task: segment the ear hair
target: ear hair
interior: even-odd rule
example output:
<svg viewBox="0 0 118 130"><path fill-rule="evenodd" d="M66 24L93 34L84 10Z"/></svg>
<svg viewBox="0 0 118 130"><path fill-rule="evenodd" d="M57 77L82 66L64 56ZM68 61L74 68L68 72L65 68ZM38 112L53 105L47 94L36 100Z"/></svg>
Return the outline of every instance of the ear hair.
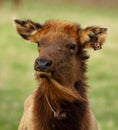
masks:
<svg viewBox="0 0 118 130"><path fill-rule="evenodd" d="M14 19L14 22L16 26L16 28L21 37L25 39L26 40L33 42L36 42L36 38L35 37L36 33L40 31L42 29L42 25L41 25L38 23L36 23L30 20L24 20Z"/></svg>
<svg viewBox="0 0 118 130"><path fill-rule="evenodd" d="M104 28L91 26L89 27L88 27L80 31L79 36L80 43L83 48L91 48L91 47L95 50L101 49L104 42L105 42L106 36L107 28Z"/></svg>

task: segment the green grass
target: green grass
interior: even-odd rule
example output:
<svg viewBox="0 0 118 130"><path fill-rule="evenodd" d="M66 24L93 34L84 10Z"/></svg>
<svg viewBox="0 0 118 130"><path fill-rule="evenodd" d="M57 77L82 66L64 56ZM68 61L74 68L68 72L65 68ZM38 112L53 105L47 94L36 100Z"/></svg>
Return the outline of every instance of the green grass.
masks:
<svg viewBox="0 0 118 130"><path fill-rule="evenodd" d="M33 69L33 63L38 54L37 51L37 47L33 44L29 44L22 40L18 35L12 23L12 17L25 18L30 18L36 21L40 21L42 24L46 20L50 19L54 19L67 20L81 23L83 27L91 25L99 25L108 28L108 34L106 43L101 51L97 51L89 50L90 58L88 62L88 83L90 86L89 91L89 95L92 108L100 125L103 130L118 130L118 93L117 95L118 89L118 62L117 58L118 52L118 43L117 45L118 38L117 33L118 35L118 25L117 23L118 19L117 15L118 11L117 9L104 8L89 6L84 6L65 4L55 4L35 3L23 4L19 9L15 9L12 4L6 2L4 6L0 8L0 18L1 16L0 25L0 85L0 130L16 130L18 126L19 121L23 112L23 103L25 99L37 86L37 84L32 75Z"/></svg>

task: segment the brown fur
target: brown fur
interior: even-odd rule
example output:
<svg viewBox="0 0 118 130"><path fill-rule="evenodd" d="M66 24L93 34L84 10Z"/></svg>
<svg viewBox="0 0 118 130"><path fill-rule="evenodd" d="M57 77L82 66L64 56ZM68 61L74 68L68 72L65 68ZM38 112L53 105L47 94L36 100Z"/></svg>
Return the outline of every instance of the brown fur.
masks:
<svg viewBox="0 0 118 130"><path fill-rule="evenodd" d="M19 126L19 130L61 130L99 130L95 119L89 107L89 102L87 94L87 90L86 77L85 73L87 68L86 65L86 61L88 57L84 48L92 47L94 50L101 49L102 45L105 40L106 28L94 27L89 27L82 29L79 24L68 22L63 21L63 22L55 20L49 21L42 25L38 23L35 23L30 20L23 21L19 20L15 20L17 30L20 35L25 39L38 44L38 49L40 53L39 57L35 61L34 68L36 71L36 77L40 85L40 86L26 102L24 115ZM38 61L43 60L52 60L52 63L45 72L41 72L37 67ZM28 112L30 115L28 118Z"/></svg>

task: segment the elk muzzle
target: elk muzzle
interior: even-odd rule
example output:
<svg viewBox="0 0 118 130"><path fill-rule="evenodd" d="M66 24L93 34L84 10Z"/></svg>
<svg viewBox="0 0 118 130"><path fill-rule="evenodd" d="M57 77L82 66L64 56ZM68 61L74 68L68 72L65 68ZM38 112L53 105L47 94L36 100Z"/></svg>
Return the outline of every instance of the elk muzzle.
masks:
<svg viewBox="0 0 118 130"><path fill-rule="evenodd" d="M36 71L41 71L45 72L49 70L50 66L52 65L52 61L51 60L41 59L36 59L35 63L34 68Z"/></svg>

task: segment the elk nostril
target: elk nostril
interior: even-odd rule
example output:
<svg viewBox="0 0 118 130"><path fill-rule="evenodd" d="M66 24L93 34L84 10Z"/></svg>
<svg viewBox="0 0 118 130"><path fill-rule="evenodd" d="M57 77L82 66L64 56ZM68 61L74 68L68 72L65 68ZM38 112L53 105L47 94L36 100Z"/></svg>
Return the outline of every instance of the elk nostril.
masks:
<svg viewBox="0 0 118 130"><path fill-rule="evenodd" d="M51 65L52 63L52 61L48 60L50 61L46 60L40 60L38 61L37 62L37 63L39 66L43 66L47 67Z"/></svg>
<svg viewBox="0 0 118 130"><path fill-rule="evenodd" d="M42 70L40 71L45 71L51 66L52 62L51 60L38 60L36 63L37 69Z"/></svg>
<svg viewBox="0 0 118 130"><path fill-rule="evenodd" d="M45 65L48 67L49 66L52 64L52 61L46 61Z"/></svg>

